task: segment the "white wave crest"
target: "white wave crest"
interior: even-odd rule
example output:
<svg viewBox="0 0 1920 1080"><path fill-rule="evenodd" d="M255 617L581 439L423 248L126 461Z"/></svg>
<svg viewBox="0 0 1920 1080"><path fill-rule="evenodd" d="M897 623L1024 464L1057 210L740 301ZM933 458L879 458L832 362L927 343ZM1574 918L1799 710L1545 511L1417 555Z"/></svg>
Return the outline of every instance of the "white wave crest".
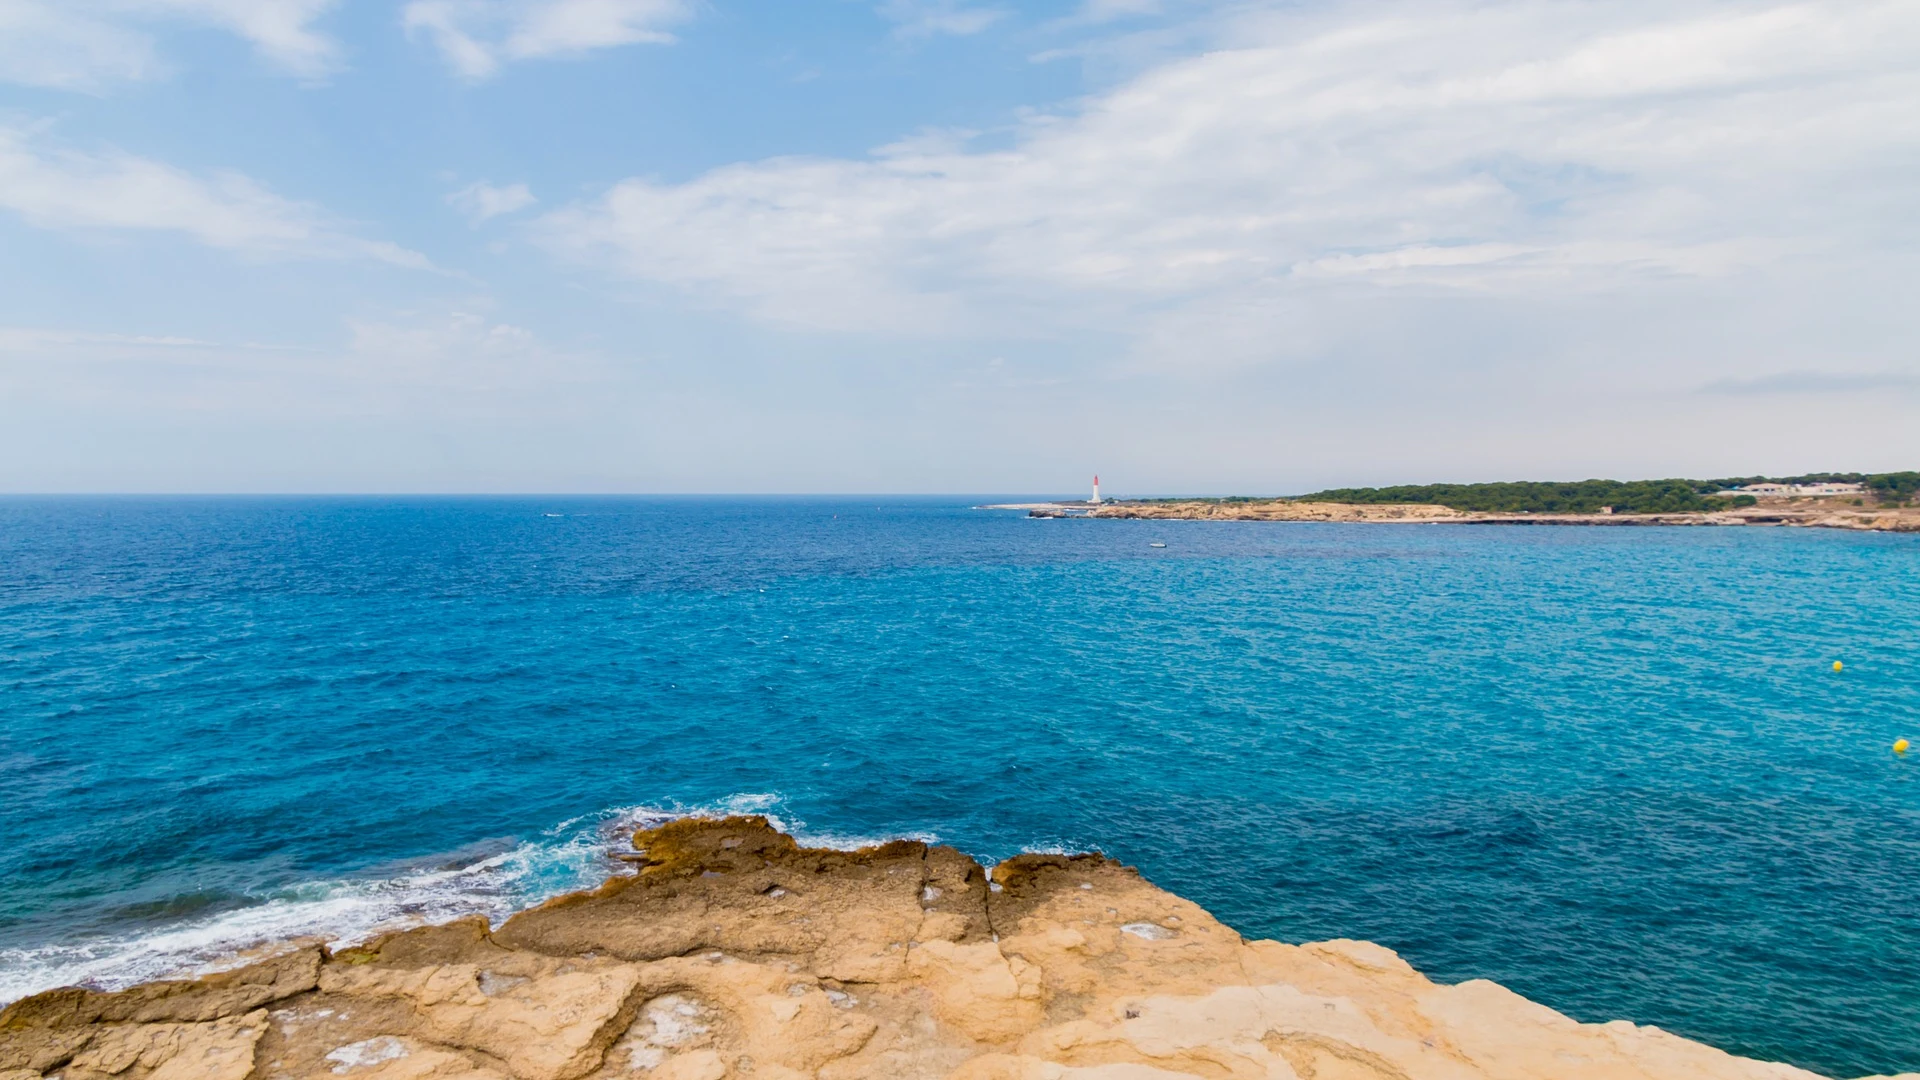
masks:
<svg viewBox="0 0 1920 1080"><path fill-rule="evenodd" d="M20 948L0 948L0 1005L54 987L77 985L112 990L152 980L206 974L255 960L277 948L316 941L339 947L394 930L483 914L496 926L509 915L560 894L593 887L631 867L611 856L630 849L631 832L678 818L762 814L775 826L812 846L852 849L881 842L863 837L807 833L803 823L774 814L783 800L776 794L740 794L708 804L624 807L559 823L537 840L519 843L510 850L457 867L407 870L386 878L352 877L295 884L245 907L124 933Z"/></svg>

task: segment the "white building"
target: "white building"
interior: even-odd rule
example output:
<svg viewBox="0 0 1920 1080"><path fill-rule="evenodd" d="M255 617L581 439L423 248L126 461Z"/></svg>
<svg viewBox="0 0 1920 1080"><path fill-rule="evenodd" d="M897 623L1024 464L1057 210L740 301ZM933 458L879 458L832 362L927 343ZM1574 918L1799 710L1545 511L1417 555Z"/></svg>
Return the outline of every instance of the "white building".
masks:
<svg viewBox="0 0 1920 1080"><path fill-rule="evenodd" d="M1098 505L1102 503L1102 498L1100 492L1100 482L1099 477L1096 473L1093 478L1092 491L1092 496L1089 502L1094 505Z"/></svg>
<svg viewBox="0 0 1920 1080"><path fill-rule="evenodd" d="M1744 494L1758 496L1787 497L1825 497L1863 494L1865 489L1861 483L1819 483L1798 485L1766 482L1746 485L1721 494Z"/></svg>
<svg viewBox="0 0 1920 1080"><path fill-rule="evenodd" d="M1795 494L1803 496L1829 496L1858 495L1864 493L1864 485L1857 483L1820 483L1820 484L1795 485Z"/></svg>

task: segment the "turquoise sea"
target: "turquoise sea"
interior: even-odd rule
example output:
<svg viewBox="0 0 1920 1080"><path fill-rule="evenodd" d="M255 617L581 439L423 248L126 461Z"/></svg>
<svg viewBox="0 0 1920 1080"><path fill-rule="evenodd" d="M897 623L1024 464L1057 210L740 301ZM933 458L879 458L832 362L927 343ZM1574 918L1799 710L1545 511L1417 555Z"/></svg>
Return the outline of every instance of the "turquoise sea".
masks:
<svg viewBox="0 0 1920 1080"><path fill-rule="evenodd" d="M1920 1069L1920 754L1892 754L1895 737L1920 738L1920 537L1777 529L1517 528L1042 520L969 508L984 499L814 499L4 499L0 512L0 1001L71 981L110 986L216 963L259 941L312 932L346 940L398 921L510 910L610 873L603 851L629 825L680 812L763 811L817 843L929 836L990 860L1024 849L1102 849L1257 937L1376 939L1443 981L1488 977L1583 1020L1626 1018L1837 1076Z"/></svg>

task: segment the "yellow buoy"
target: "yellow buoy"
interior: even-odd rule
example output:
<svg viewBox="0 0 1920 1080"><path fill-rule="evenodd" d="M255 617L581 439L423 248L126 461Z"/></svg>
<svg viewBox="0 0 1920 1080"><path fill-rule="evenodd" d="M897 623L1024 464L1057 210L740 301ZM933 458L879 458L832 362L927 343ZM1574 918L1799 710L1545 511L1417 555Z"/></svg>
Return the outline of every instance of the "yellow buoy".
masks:
<svg viewBox="0 0 1920 1080"><path fill-rule="evenodd" d="M1904 754L1909 748L1909 741L1904 738L1899 738L1893 743L1892 748L1894 752Z"/></svg>
<svg viewBox="0 0 1920 1080"><path fill-rule="evenodd" d="M1838 672L1843 670L1843 663L1837 660L1833 662L1832 667L1834 671Z"/></svg>

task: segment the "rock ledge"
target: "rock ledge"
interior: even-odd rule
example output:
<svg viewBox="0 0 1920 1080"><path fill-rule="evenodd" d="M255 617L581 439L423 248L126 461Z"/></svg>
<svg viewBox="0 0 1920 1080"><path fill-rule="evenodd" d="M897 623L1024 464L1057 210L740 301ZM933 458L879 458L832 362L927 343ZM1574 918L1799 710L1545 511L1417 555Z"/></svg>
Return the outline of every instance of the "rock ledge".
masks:
<svg viewBox="0 0 1920 1080"><path fill-rule="evenodd" d="M963 1080L1452 1080L1818 1080L1805 1070L1746 1059L1631 1022L1584 1025L1486 981L1437 986L1384 947L1350 940L1298 945L1244 940L1203 911L1101 856L1019 856L988 871L954 849L903 841L855 852L804 849L759 818L679 821L636 835L638 873L516 915L495 932L481 918L398 933L334 954L313 946L201 980L149 984L113 994L68 988L31 997L0 1011L0 1080L661 1080L908 1078Z"/></svg>

